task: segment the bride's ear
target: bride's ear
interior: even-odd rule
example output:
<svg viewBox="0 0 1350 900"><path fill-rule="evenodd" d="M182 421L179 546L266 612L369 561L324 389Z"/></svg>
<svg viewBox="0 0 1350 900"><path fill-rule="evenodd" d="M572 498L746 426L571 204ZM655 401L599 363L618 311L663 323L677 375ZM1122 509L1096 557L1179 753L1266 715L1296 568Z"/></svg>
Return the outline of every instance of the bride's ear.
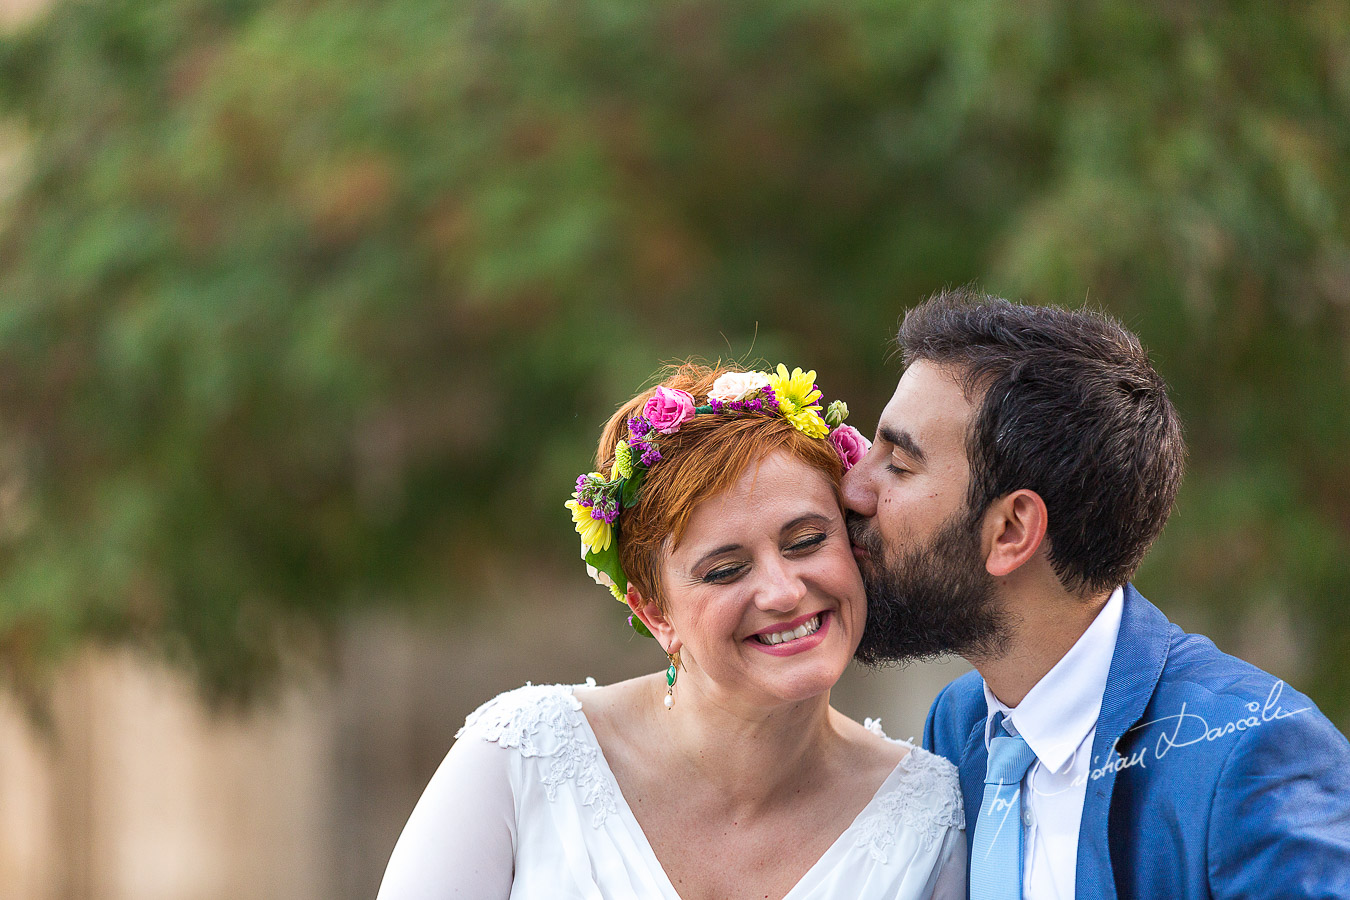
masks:
<svg viewBox="0 0 1350 900"><path fill-rule="evenodd" d="M654 601L646 599L630 581L625 599L631 611L647 628L667 652L672 654L678 652L682 643L675 633L673 627L665 615Z"/></svg>

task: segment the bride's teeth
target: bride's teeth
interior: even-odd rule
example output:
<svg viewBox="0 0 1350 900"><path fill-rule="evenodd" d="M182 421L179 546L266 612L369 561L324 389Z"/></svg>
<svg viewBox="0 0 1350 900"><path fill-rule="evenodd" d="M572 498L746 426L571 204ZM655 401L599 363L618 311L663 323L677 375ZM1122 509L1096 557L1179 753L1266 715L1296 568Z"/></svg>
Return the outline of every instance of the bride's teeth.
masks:
<svg viewBox="0 0 1350 900"><path fill-rule="evenodd" d="M802 638L812 634L819 629L821 623L819 614L795 629L786 631L755 636L762 643L772 645Z"/></svg>

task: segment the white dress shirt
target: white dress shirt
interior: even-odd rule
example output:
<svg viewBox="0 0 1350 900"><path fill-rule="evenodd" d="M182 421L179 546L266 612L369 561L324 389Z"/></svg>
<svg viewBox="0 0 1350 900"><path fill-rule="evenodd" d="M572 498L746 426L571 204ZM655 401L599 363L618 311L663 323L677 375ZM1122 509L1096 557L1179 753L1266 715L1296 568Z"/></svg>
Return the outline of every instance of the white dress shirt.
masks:
<svg viewBox="0 0 1350 900"><path fill-rule="evenodd" d="M1037 758L1022 781L1024 874L1023 891L1024 900L1073 900L1075 890L1078 837L1088 778L1091 770L1092 744L1122 616L1123 588L1117 587L1097 617L1073 646L1040 681L1035 684L1015 709L1005 705L984 685L988 711L985 730L986 750L994 734L994 715L1003 713L1003 727L1024 739Z"/></svg>

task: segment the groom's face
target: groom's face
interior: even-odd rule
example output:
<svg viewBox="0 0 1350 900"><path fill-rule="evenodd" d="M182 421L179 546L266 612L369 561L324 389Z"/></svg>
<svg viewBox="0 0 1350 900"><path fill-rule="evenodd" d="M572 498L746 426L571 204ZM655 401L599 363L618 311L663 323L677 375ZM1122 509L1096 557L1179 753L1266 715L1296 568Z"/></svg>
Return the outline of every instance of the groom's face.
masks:
<svg viewBox="0 0 1350 900"><path fill-rule="evenodd" d="M972 515L966 503L970 474L965 442L975 408L949 370L921 360L909 366L880 418L873 448L845 475L843 489L850 534L868 593L868 620L858 655L863 661L876 662L956 652L972 657L995 652L1002 642L1003 618L995 599L994 580L986 569L980 516Z"/></svg>

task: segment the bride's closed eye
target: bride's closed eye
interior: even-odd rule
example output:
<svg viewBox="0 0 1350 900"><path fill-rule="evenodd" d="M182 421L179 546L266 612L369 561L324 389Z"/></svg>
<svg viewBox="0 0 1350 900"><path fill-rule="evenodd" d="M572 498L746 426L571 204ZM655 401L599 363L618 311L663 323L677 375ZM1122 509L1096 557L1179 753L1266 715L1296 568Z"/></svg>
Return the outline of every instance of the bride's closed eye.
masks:
<svg viewBox="0 0 1350 900"><path fill-rule="evenodd" d="M720 568L715 568L701 579L704 584L725 584L729 582L745 571L745 564L738 563L735 565L724 565Z"/></svg>
<svg viewBox="0 0 1350 900"><path fill-rule="evenodd" d="M731 581L747 567L744 563L735 563L717 567L702 576L700 580L706 584L722 584Z"/></svg>
<svg viewBox="0 0 1350 900"><path fill-rule="evenodd" d="M823 543L827 539L827 534L820 532L815 532L792 542L786 549L790 552L800 552L809 550Z"/></svg>

